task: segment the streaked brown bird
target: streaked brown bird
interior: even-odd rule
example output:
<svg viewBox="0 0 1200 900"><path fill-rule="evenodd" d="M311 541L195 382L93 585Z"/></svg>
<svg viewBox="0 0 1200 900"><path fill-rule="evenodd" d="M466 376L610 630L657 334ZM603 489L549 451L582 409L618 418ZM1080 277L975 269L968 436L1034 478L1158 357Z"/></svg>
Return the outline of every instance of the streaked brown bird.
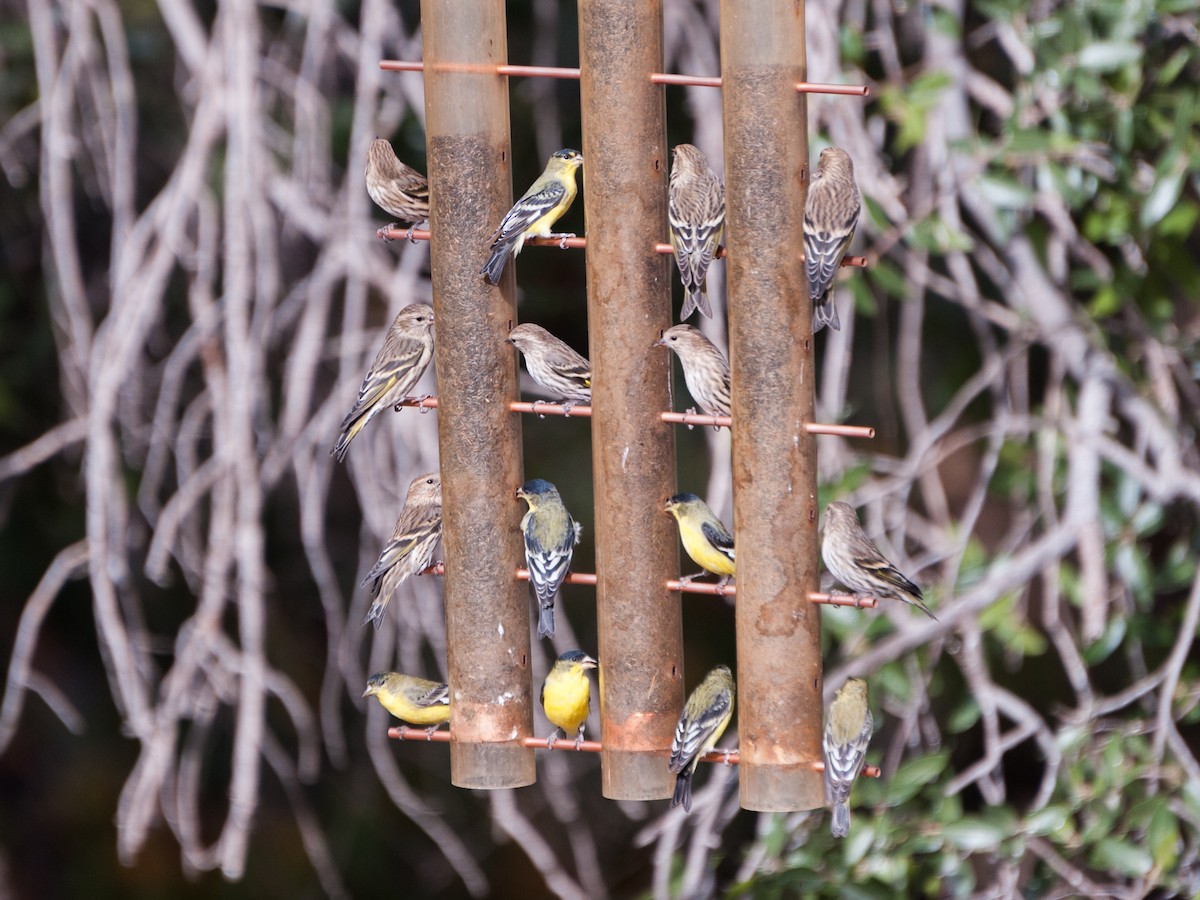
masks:
<svg viewBox="0 0 1200 900"><path fill-rule="evenodd" d="M861 208L860 194L855 181L852 160L844 150L831 146L822 151L808 190L803 222L805 253L805 265L813 308L813 333L828 325L834 330L840 330L840 323L834 301L833 286L842 260L854 235Z"/></svg>
<svg viewBox="0 0 1200 900"><path fill-rule="evenodd" d="M856 597L872 596L883 599L897 599L920 609L933 619L937 619L924 603L921 590L884 557L863 530L853 507L846 503L838 501L829 504L826 511L821 554L827 568L836 580L852 591Z"/></svg>
<svg viewBox="0 0 1200 900"><path fill-rule="evenodd" d="M432 358L434 342L434 316L432 306L417 302L402 309L391 324L385 339L360 388L355 404L343 421L339 436L331 453L340 461L344 460L350 442L377 413L396 405L417 384Z"/></svg>
<svg viewBox="0 0 1200 900"><path fill-rule="evenodd" d="M561 398L563 406L569 409L577 403L591 403L591 367L589 361L541 326L531 323L523 323L514 327L506 340L513 345L523 354L527 370L534 381L556 397Z"/></svg>
<svg viewBox="0 0 1200 900"><path fill-rule="evenodd" d="M701 150L692 144L679 144L674 148L669 184L668 218L670 229L670 240L686 295L680 314L680 320L686 320L697 308L704 316L711 317L712 311L707 295L706 274L720 245L725 221L725 198L724 187Z"/></svg>
<svg viewBox="0 0 1200 900"><path fill-rule="evenodd" d="M442 532L442 507L440 473L432 472L417 477L410 483L403 508L396 522L390 538L378 560L362 582L363 586L370 586L373 602L362 624L374 622L376 629L380 627L385 610L396 588L411 576L419 573L429 566Z"/></svg>
<svg viewBox="0 0 1200 900"><path fill-rule="evenodd" d="M369 145L365 175L366 185L369 196L380 207L398 220L379 230L378 235L386 241L390 241L386 231L402 223L411 224L407 236L411 240L416 225L429 220L430 202L428 182L426 177L400 160L387 140L378 137Z"/></svg>
<svg viewBox="0 0 1200 900"><path fill-rule="evenodd" d="M704 414L714 416L731 416L731 390L729 365L721 352L698 330L691 325L681 324L668 328L652 346L669 348L678 355L683 369L685 382L692 397Z"/></svg>

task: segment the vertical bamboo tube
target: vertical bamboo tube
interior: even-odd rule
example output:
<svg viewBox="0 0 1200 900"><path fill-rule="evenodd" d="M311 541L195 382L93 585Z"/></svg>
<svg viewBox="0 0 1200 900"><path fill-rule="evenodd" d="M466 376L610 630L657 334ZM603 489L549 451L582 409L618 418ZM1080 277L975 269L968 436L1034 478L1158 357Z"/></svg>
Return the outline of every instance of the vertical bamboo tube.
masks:
<svg viewBox="0 0 1200 900"><path fill-rule="evenodd" d="M737 559L737 668L741 806L751 810L780 811L816 808L823 803L822 777L808 766L821 753L822 685L819 608L804 598L818 587L817 503L815 439L804 430L814 411L814 368L811 311L802 265L802 219L807 181L806 95L795 92L795 83L806 80L804 5L773 0L721 0L720 25L727 197L727 245L733 420L732 430Z"/></svg>
<svg viewBox="0 0 1200 900"><path fill-rule="evenodd" d="M593 452L602 741L602 791L607 798L635 800L671 797L674 780L666 768L673 730L683 701L681 598L665 590L665 581L678 571L678 549L672 521L660 511L674 489L674 433L657 415L669 405L670 355L653 351L651 344L671 322L669 259L653 251L666 226L666 151L663 89L650 83L650 74L663 68L663 10L661 0L579 0L579 14L590 356L593 372Z"/></svg>
<svg viewBox="0 0 1200 900"><path fill-rule="evenodd" d="M487 257L487 237L512 205L507 80L487 67L506 63L506 10L504 0L422 0L428 164L431 188L431 258L439 400L438 410L446 558L445 594L449 679L452 696L451 780L457 787L510 789L536 781L534 752L520 743L533 730L530 676L530 607L526 587L513 578L522 554L518 525L521 510L512 493L522 480L521 419L509 412L508 403L518 397L515 360L505 341L509 320L516 320L512 266L498 288L488 287L478 271Z"/></svg>

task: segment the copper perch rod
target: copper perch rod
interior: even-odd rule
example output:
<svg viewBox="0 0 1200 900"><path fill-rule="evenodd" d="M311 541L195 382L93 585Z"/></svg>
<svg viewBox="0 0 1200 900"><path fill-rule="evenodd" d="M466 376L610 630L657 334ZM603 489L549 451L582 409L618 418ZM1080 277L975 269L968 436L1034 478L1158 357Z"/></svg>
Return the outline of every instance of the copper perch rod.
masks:
<svg viewBox="0 0 1200 900"><path fill-rule="evenodd" d="M710 582L687 582L680 580L667 580L666 585L667 590L688 593L723 596L736 596L736 586ZM808 602L828 605L861 608L877 608L877 598L867 596L861 597L847 594L814 592L807 595ZM597 585L597 575L593 573L572 573L567 574L564 584ZM434 576L445 576L445 563L434 563L419 574ZM516 569L515 578L520 581L529 581L529 574L527 569Z"/></svg>
<svg viewBox="0 0 1200 900"><path fill-rule="evenodd" d="M677 580L669 580L666 585L668 590L700 594L736 597L736 586L714 582L701 582ZM861 597L849 594L812 592L807 595L808 602L837 606L846 606L858 608L877 608L877 598L867 596Z"/></svg>
<svg viewBox="0 0 1200 900"><path fill-rule="evenodd" d="M449 742L453 740L451 731L443 729L430 733L426 729L403 726L396 726L389 729L388 737L399 741L422 742ZM578 747L572 739L560 739L555 742L554 749L564 751L597 753L603 748L601 742L586 740L581 742ZM728 751L718 750L711 751L701 758L701 762L739 765L739 750L735 748ZM526 737L522 739L523 745L530 748L544 750L548 749L548 738ZM864 767L861 774L866 777L876 778L881 775L878 767L868 765ZM823 760L810 763L813 771L824 772Z"/></svg>
<svg viewBox="0 0 1200 900"><path fill-rule="evenodd" d="M485 66L465 64L443 64L442 68L449 71L476 72L482 74L493 72L498 75L517 77L542 77L571 80L579 80L580 68L509 65ZM697 76L682 74L652 73L649 80L653 83L664 85L713 87L720 88L723 82L719 76ZM869 95L869 87L864 85L844 85L797 82L795 88L797 92L848 95L865 97ZM383 59L380 63L381 70L420 72L424 70L424 63Z"/></svg>
<svg viewBox="0 0 1200 900"><path fill-rule="evenodd" d="M870 439L875 438L875 428L868 426L840 425L833 424L805 423L806 433ZM664 422L696 426L731 427L731 416L713 416L691 413L663 412L660 417Z"/></svg>
<svg viewBox="0 0 1200 900"><path fill-rule="evenodd" d="M586 249L587 241L586 237L548 238L534 237L526 239L525 245L555 247L562 249ZM386 226L378 229L379 236L392 240L409 239L409 230L404 228ZM841 263L841 267L855 267L864 268L868 266L868 258L863 256L844 256ZM657 242L654 246L655 252L662 255L671 255L674 251L669 243ZM428 241L431 233L427 230L414 229L411 236L412 241ZM726 254L725 247L719 247L715 256L722 259ZM797 257L799 262L803 261L802 254Z"/></svg>
<svg viewBox="0 0 1200 900"><path fill-rule="evenodd" d="M572 417L591 417L591 407L587 405L576 405L567 410L563 405L547 401L528 402L524 401L514 401L509 404L510 411L517 413L535 414L541 416L550 415ZM870 426L806 423L805 428L807 433L855 438L871 439L875 438L875 429ZM732 418L725 416L711 416L692 413L662 412L659 418L667 423L697 426L730 427ZM423 409L438 409L437 397L414 398L409 396L394 405L397 410L403 407L415 407Z"/></svg>

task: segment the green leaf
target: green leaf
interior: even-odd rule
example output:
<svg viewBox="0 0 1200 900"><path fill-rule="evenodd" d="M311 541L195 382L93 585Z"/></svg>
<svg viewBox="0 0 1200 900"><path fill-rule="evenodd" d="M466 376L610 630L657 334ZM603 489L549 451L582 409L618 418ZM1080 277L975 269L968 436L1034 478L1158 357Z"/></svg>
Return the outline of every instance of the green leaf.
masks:
<svg viewBox="0 0 1200 900"><path fill-rule="evenodd" d="M1093 865L1104 870L1132 877L1140 877L1148 873L1153 863L1150 853L1144 848L1127 841L1111 838L1101 838L1096 844L1090 856Z"/></svg>
<svg viewBox="0 0 1200 900"><path fill-rule="evenodd" d="M1025 822L1025 832L1034 835L1059 835L1066 826L1070 818L1070 811L1062 806L1052 805L1044 808L1028 816Z"/></svg>
<svg viewBox="0 0 1200 900"><path fill-rule="evenodd" d="M1164 802L1153 814L1147 833L1147 843L1155 864L1160 869L1165 871L1173 869L1177 860L1180 836L1179 821Z"/></svg>
<svg viewBox="0 0 1200 900"><path fill-rule="evenodd" d="M889 806L901 806L918 793L922 787L938 779L946 769L949 762L949 752L943 751L904 762L888 780L885 798Z"/></svg>
<svg viewBox="0 0 1200 900"><path fill-rule="evenodd" d="M943 833L947 841L959 849L969 852L994 849L1012 833L998 822L985 820L978 817L970 816L944 826Z"/></svg>
<svg viewBox="0 0 1200 900"><path fill-rule="evenodd" d="M1159 178L1147 197L1139 217L1142 228L1150 228L1163 219L1175 206L1181 195L1184 177L1184 172L1177 169Z"/></svg>
<svg viewBox="0 0 1200 900"><path fill-rule="evenodd" d="M1143 50L1138 44L1122 42L1096 42L1087 47L1079 54L1078 61L1081 68L1097 71L1112 71L1140 59L1143 54Z"/></svg>

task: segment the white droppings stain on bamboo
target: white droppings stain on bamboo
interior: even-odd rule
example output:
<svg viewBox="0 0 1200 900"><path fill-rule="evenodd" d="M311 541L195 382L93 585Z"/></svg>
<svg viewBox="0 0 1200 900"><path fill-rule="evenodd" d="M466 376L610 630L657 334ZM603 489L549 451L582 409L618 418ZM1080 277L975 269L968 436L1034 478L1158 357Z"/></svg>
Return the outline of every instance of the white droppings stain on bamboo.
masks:
<svg viewBox="0 0 1200 900"><path fill-rule="evenodd" d="M498 635L502 638L505 634L505 629L502 623L498 623Z"/></svg>
<svg viewBox="0 0 1200 900"><path fill-rule="evenodd" d="M624 472L627 468L628 459L632 448L626 447L622 454L622 469Z"/></svg>
<svg viewBox="0 0 1200 900"><path fill-rule="evenodd" d="M498 696L496 701L496 705L502 706L514 699L514 695L510 692L506 692Z"/></svg>

